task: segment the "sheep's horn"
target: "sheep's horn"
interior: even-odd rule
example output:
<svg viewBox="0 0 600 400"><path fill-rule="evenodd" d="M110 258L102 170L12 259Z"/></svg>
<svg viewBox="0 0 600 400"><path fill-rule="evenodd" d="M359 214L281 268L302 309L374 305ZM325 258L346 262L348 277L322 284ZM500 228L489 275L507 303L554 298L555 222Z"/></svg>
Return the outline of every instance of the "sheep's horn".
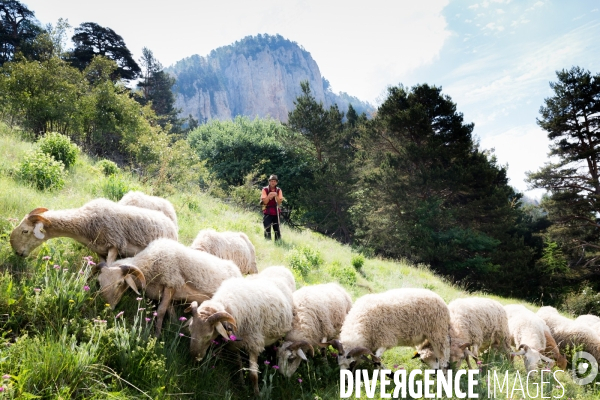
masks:
<svg viewBox="0 0 600 400"><path fill-rule="evenodd" d="M314 357L314 349L312 345L306 341L302 340L298 341L295 341L287 348L292 351L299 349L297 348L304 348L308 349L309 353L310 353L311 357Z"/></svg>
<svg viewBox="0 0 600 400"><path fill-rule="evenodd" d="M339 340L335 339L334 339L329 341L321 343L320 345L328 346L330 345L335 349L337 350L339 354L344 354L344 351L342 343Z"/></svg>
<svg viewBox="0 0 600 400"><path fill-rule="evenodd" d="M225 321L230 322L233 326L234 330L238 331L237 330L236 322L234 318L228 313L224 311L223 311L212 314L207 320L209 324L213 325L219 322Z"/></svg>
<svg viewBox="0 0 600 400"><path fill-rule="evenodd" d="M372 351L368 349L365 347L356 347L349 351L347 355L346 356L347 358L352 357L357 357L362 355L365 354L373 355Z"/></svg>
<svg viewBox="0 0 600 400"><path fill-rule="evenodd" d="M128 274L132 274L140 280L142 288L146 288L146 281L143 273L138 267L131 265L121 265L120 267L124 276Z"/></svg>

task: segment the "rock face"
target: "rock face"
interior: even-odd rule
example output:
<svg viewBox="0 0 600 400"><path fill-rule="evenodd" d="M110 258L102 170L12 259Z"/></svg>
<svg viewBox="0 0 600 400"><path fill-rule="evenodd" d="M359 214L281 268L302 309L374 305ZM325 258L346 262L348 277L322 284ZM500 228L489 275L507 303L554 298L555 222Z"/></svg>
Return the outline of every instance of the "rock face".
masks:
<svg viewBox="0 0 600 400"><path fill-rule="evenodd" d="M206 57L195 55L177 62L174 66L165 69L177 79L174 89L176 97L176 107L180 108L182 117L191 115L202 123L212 119L227 120L239 115L254 117L270 117L285 122L289 111L294 109L293 101L301 94L300 82L308 81L313 95L327 107L336 102L342 111L346 111L350 102L358 113L364 112L368 114L374 109L371 105L344 93L335 95L330 89L328 81L321 76L318 66L309 53L298 45L280 36L259 35L252 37L247 37L231 45L214 50Z"/></svg>

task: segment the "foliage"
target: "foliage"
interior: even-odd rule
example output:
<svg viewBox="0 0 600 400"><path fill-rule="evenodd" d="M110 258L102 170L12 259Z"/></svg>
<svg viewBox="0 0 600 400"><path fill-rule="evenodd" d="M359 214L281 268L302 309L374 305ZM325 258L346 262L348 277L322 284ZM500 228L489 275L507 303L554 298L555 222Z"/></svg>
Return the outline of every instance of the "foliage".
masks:
<svg viewBox="0 0 600 400"><path fill-rule="evenodd" d="M330 265L326 269L329 274L341 284L351 286L356 284L357 280L357 276L356 272L354 268L347 265L342 266L339 262L335 262Z"/></svg>
<svg viewBox="0 0 600 400"><path fill-rule="evenodd" d="M564 299L563 309L573 315L580 315L589 314L600 315L600 293L597 292L594 287L584 283L579 291L570 294Z"/></svg>
<svg viewBox="0 0 600 400"><path fill-rule="evenodd" d="M71 64L83 71L92 61L97 56L105 57L115 61L118 66L115 73L111 75L112 80L123 79L128 80L135 79L141 71L140 68L133 58L122 37L109 27L104 27L92 22L85 22L75 29L75 35L71 38L75 46L72 53L71 60Z"/></svg>
<svg viewBox="0 0 600 400"><path fill-rule="evenodd" d="M27 155L15 172L17 177L22 181L29 183L39 190L60 189L65 185L65 173L63 163L55 160L52 156L41 152L33 152Z"/></svg>
<svg viewBox="0 0 600 400"><path fill-rule="evenodd" d="M361 254L356 254L352 256L351 264L356 271L361 271L363 266L365 262L365 257Z"/></svg>
<svg viewBox="0 0 600 400"><path fill-rule="evenodd" d="M103 159L101 160L100 160L96 163L96 167L100 169L105 176L107 176L116 175L119 171L119 169L116 163L110 160Z"/></svg>
<svg viewBox="0 0 600 400"><path fill-rule="evenodd" d="M79 151L78 147L66 136L55 132L51 132L43 136L38 142L40 151L53 157L54 159L63 163L66 169L71 168L76 162Z"/></svg>
<svg viewBox="0 0 600 400"><path fill-rule="evenodd" d="M313 270L317 270L322 265L323 261L321 254L317 251L307 246L300 246L302 247L295 248L289 251L285 256L286 262L292 269L298 271L304 278Z"/></svg>
<svg viewBox="0 0 600 400"><path fill-rule="evenodd" d="M106 177L101 184L102 196L114 201L118 201L128 192L134 189L118 174L113 174Z"/></svg>
<svg viewBox="0 0 600 400"><path fill-rule="evenodd" d="M0 65L12 60L18 52L29 54L31 44L37 36L42 30L35 18L34 12L28 9L28 7L17 0L3 0L0 4Z"/></svg>

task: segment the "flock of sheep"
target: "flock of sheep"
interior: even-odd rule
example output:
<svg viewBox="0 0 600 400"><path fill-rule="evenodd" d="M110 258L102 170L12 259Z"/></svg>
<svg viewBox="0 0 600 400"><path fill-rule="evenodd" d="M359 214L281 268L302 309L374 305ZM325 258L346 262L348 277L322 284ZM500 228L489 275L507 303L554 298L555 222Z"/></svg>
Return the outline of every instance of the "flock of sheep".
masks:
<svg viewBox="0 0 600 400"><path fill-rule="evenodd" d="M234 348L248 353L253 390L258 393L258 356L266 347L284 338L278 349L278 363L283 374L290 377L307 355L314 356L314 348L332 346L337 349L340 368L351 368L363 358L379 365L384 351L397 346L415 346L417 356L431 368L447 369L453 362L459 367L464 359L471 369L470 357L476 359L480 353L490 347L500 349L511 361L514 355L523 356L528 372L537 369L540 362L565 369L568 360L559 352L568 345L583 345L585 350L600 360L600 318L588 314L574 321L562 316L553 307L542 307L536 314L521 305L502 305L496 301L484 298L462 298L446 304L440 296L427 289L394 289L386 292L362 296L353 305L350 295L336 283L307 286L297 290L294 277L286 267L271 266L258 273L253 245L244 233L201 230L190 247L178 242L177 216L169 200L132 191L117 203L104 199L95 199L77 209L57 210L37 208L27 214L10 235L11 246L18 255L25 256L46 240L57 237L69 237L86 245L104 260L97 267L100 294L114 308L128 288L139 294L141 288L149 298L159 301L155 334L160 335L165 313L175 316L173 301L189 303L190 354L197 359L202 359L213 341L220 335Z"/></svg>

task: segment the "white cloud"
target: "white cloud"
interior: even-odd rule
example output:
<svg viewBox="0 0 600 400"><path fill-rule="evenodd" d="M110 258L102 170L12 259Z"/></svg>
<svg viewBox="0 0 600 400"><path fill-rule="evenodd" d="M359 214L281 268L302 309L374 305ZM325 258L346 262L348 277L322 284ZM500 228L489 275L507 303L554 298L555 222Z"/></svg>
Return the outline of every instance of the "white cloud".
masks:
<svg viewBox="0 0 600 400"><path fill-rule="evenodd" d="M469 9L475 9L475 10L479 8L480 7L479 4L473 4L473 5L466 7Z"/></svg>
<svg viewBox="0 0 600 400"><path fill-rule="evenodd" d="M497 14L505 14L505 11L502 9L498 9L496 10Z"/></svg>

